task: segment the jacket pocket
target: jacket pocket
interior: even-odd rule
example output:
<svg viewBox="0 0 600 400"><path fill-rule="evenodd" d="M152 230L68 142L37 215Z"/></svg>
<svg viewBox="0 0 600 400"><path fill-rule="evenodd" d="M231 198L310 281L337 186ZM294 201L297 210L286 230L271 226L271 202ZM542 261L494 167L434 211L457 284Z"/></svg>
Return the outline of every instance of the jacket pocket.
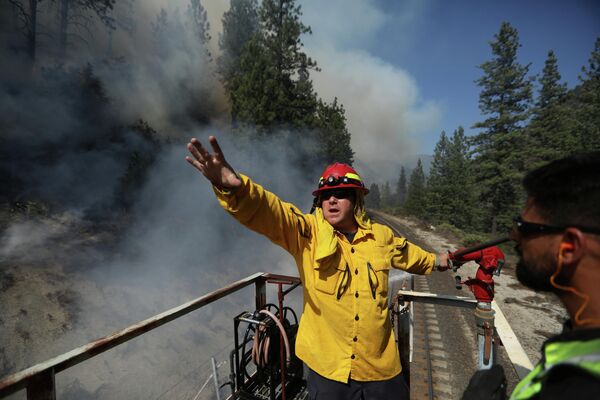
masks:
<svg viewBox="0 0 600 400"><path fill-rule="evenodd" d="M315 288L321 292L332 295L336 292L341 282L340 282L343 276L345 268L345 264L340 262L342 258L337 254L327 259L322 261L322 263L316 265L314 270Z"/></svg>
<svg viewBox="0 0 600 400"><path fill-rule="evenodd" d="M391 262L389 258L385 257L374 258L370 264L372 268L373 272L369 271L369 283L372 289L372 293L376 293L382 296L387 296L388 290L389 278L389 274L391 266Z"/></svg>

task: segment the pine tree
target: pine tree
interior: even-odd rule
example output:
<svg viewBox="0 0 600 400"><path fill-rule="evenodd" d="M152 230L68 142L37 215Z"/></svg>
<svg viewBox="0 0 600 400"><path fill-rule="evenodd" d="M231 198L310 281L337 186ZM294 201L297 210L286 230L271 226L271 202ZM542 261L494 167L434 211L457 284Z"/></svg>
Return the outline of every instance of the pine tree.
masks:
<svg viewBox="0 0 600 400"><path fill-rule="evenodd" d="M560 83L561 75L558 69L558 61L554 53L551 49L547 55L544 68L539 82L541 86L538 98L535 105L538 110L543 110L555 105L562 100L567 91L566 84Z"/></svg>
<svg viewBox="0 0 600 400"><path fill-rule="evenodd" d="M439 223L445 221L446 216L453 212L449 198L452 194L449 185L449 142L447 139L445 131L442 131L439 140L436 144L434 151L434 155L429 174L428 181L427 212L433 223Z"/></svg>
<svg viewBox="0 0 600 400"><path fill-rule="evenodd" d="M557 64L557 58L551 49L548 54L540 81L541 86L538 97L535 103L532 120L526 130L529 138L529 159L525 160L525 169L533 169L546 162L555 159L568 152L568 148L573 146L569 142L573 140L573 136L566 134L567 119L566 110L563 104L567 91L566 84L560 83L561 77Z"/></svg>
<svg viewBox="0 0 600 400"><path fill-rule="evenodd" d="M43 0L29 0L27 6L25 6L26 0L8 0L8 2L11 6L14 18L18 19L21 32L25 35L27 42L27 53L31 63L31 67L35 63L38 43L37 41L38 31L38 24L37 20L38 10L38 4Z"/></svg>
<svg viewBox="0 0 600 400"><path fill-rule="evenodd" d="M396 187L395 200L395 205L401 208L404 204L406 199L407 189L407 183L405 169L402 165Z"/></svg>
<svg viewBox="0 0 600 400"><path fill-rule="evenodd" d="M472 172L473 169L469 157L469 145L462 126L459 126L453 133L448 145L448 171L447 176L449 189L446 200L450 203L448 214L444 215L444 220L461 229L468 229L473 227L473 222L476 212L475 201L474 178Z"/></svg>
<svg viewBox="0 0 600 400"><path fill-rule="evenodd" d="M114 57L113 50L113 38L114 32L118 30L126 33L131 37L133 37L136 27L137 14L135 13L134 0L122 0L115 4L114 8L111 13L114 20L114 26L105 26L107 34L107 55L110 59Z"/></svg>
<svg viewBox="0 0 600 400"><path fill-rule="evenodd" d="M297 136L297 150L308 155L301 158L307 166L316 163L323 164L337 161L352 164L354 155L350 143L351 136L347 129L345 111L336 98L331 104L319 99L314 91L309 71L316 68L316 63L303 52L301 35L311 33L310 29L301 22L300 6L295 5L295 0L264 0L258 11L258 28L254 24L253 2L240 0L234 3L237 7L235 14L233 9L224 18L224 35L221 39L222 48L230 49L228 57L220 62L225 85L231 106L232 124L235 132L241 134L253 130L268 135L285 130ZM247 18L241 33L235 30L233 24ZM227 69L237 64L234 70Z"/></svg>
<svg viewBox="0 0 600 400"><path fill-rule="evenodd" d="M583 83L587 80L600 79L600 37L597 37L595 43L594 49L592 52L588 61L588 67L582 66L582 75L579 76L579 78Z"/></svg>
<svg viewBox="0 0 600 400"><path fill-rule="evenodd" d="M370 185L369 189L369 193L365 198L365 203L366 207L374 209L380 209L381 207L381 197L379 187L376 183L374 183Z"/></svg>
<svg viewBox="0 0 600 400"><path fill-rule="evenodd" d="M187 21L188 27L193 33L193 37L197 39L200 45L210 60L211 55L208 47L211 38L210 33L210 24L208 20L206 10L199 0L190 0L187 11Z"/></svg>
<svg viewBox="0 0 600 400"><path fill-rule="evenodd" d="M448 223L462 229L470 229L474 210L474 195L470 165L468 155L469 149L463 127L458 127L449 140L444 131L440 134L440 139L436 145L427 185L427 215L434 223Z"/></svg>
<svg viewBox="0 0 600 400"><path fill-rule="evenodd" d="M386 181L382 187L381 192L381 206L384 207L390 207L392 204L392 195L390 185L388 181Z"/></svg>
<svg viewBox="0 0 600 400"><path fill-rule="evenodd" d="M350 142L351 136L347 129L346 124L345 110L342 105L338 103L337 98L335 98L332 104L328 104L319 99L318 104L315 125L319 135L318 140L319 144L318 148L319 158L319 162L323 164L329 164L335 162L343 162L351 165L354 161L353 157L354 153L351 147Z"/></svg>
<svg viewBox="0 0 600 400"><path fill-rule="evenodd" d="M234 75L240 69L240 61L245 48L250 40L259 30L259 26L258 5L257 0L230 0L230 9L222 16L223 31L219 38L219 46L222 53L217 62L219 72L227 89Z"/></svg>
<svg viewBox="0 0 600 400"><path fill-rule="evenodd" d="M532 96L532 82L527 76L529 65L520 65L517 60L517 51L520 46L517 30L505 21L491 44L493 58L480 65L484 75L475 82L482 88L479 100L479 107L482 113L488 116L486 120L475 124L474 127L484 130L473 138L477 183L480 201L486 210L485 223L494 235L498 228L508 229L521 197L520 180L523 166L522 154L514 149L523 149L524 139L522 126L529 116L529 107Z"/></svg>
<svg viewBox="0 0 600 400"><path fill-rule="evenodd" d="M295 5L295 0L264 0L259 10L261 29L247 44L240 60L239 73L235 74L229 86L229 93L233 113L240 122L252 124L262 132L268 134L279 128L304 128L313 126L317 107L317 101L309 75L309 70L316 68L316 63L303 52L300 36L311 32L310 28L304 25L300 20L300 6Z"/></svg>
<svg viewBox="0 0 600 400"><path fill-rule="evenodd" d="M151 23L151 30L155 47L159 57L163 59L167 58L169 51L168 36L169 38L169 19L168 14L164 8L161 8L160 13L156 16L155 21Z"/></svg>
<svg viewBox="0 0 600 400"><path fill-rule="evenodd" d="M579 77L582 83L577 89L575 94L579 103L573 109L577 123L577 127L572 127L579 132L580 142L576 151L583 151L596 150L600 149L600 37L597 37L594 48L590 56L587 67L582 67L582 75Z"/></svg>
<svg viewBox="0 0 600 400"><path fill-rule="evenodd" d="M116 0L60 0L59 27L59 62L62 63L66 60L68 43L67 38L69 35L68 31L70 25L79 26L83 24L89 24L89 20L86 18L85 13L90 11L96 15L100 20L104 24L111 29L115 29L114 20L111 15Z"/></svg>
<svg viewBox="0 0 600 400"><path fill-rule="evenodd" d="M425 177L421 160L419 159L415 168L412 172L410 177L406 201L404 207L407 213L419 218L424 218L426 213L426 209L425 205L426 195Z"/></svg>

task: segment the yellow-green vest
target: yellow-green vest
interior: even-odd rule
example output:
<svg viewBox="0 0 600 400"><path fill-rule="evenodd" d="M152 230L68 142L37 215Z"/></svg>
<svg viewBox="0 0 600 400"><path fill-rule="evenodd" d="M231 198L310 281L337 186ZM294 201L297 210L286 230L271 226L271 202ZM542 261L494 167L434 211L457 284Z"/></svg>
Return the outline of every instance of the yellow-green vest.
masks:
<svg viewBox="0 0 600 400"><path fill-rule="evenodd" d="M540 363L517 385L510 398L512 400L530 399L541 391L544 378L551 369L559 365L572 365L577 366L600 378L600 338L596 339L583 341L552 342L548 343L544 346L544 357Z"/></svg>

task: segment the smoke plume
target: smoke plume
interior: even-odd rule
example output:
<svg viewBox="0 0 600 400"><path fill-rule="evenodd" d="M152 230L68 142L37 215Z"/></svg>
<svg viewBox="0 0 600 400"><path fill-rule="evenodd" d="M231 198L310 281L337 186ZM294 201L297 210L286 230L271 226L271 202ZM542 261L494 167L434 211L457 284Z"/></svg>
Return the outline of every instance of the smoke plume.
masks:
<svg viewBox="0 0 600 400"><path fill-rule="evenodd" d="M0 143L2 182L0 231L0 376L40 362L258 271L297 275L291 257L264 238L246 230L221 210L207 181L184 161L186 141L194 135L205 143L208 134L217 134L230 164L280 196L308 212L314 181L324 166L314 166L314 175L303 176L298 165L305 165L305 156L298 148L298 139L286 132L261 142L233 137L227 131L229 109L215 67L221 15L228 5L226 1L204 1L212 39L202 39L184 0L170 1L118 1L113 12L115 31L84 10L76 10L75 19L82 18L87 28L80 30L72 25L64 59L56 49L57 2L39 2L38 18L45 33L40 35L34 69L23 55L25 37L14 32L15 24L3 24L0 81L1 132ZM59 398L193 398L210 372L207 362L212 354L224 361L232 344L233 316L253 306L253 293L250 289L190 315L57 376ZM307 41L309 55L317 59L323 71L312 74L318 94L330 102L336 95L344 105L358 161L371 165L410 154L415 147L414 138L437 114L437 105L423 102L413 79L405 72L352 46L352 41L335 39L348 34L351 24L330 24L330 31L322 35L310 18L305 22L313 27L315 41ZM386 17L369 3L344 2L343 9L364 17L358 40L367 40ZM10 21L15 9L3 4L0 21ZM316 4L304 4L306 16L314 15Z"/></svg>

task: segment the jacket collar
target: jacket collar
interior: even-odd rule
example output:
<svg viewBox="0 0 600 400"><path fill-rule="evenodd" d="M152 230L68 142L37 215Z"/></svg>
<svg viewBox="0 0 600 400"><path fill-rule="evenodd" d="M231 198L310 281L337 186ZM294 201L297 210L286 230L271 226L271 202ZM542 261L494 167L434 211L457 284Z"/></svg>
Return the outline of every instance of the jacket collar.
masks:
<svg viewBox="0 0 600 400"><path fill-rule="evenodd" d="M318 207L315 210L315 214L317 226L316 247L315 258L317 263L319 263L326 258L336 253L338 246L338 239L333 228L324 218L322 208ZM372 225L370 220L367 216L365 211L362 209L355 213L355 218L359 226L359 228L354 240L356 240L368 235L372 235Z"/></svg>

